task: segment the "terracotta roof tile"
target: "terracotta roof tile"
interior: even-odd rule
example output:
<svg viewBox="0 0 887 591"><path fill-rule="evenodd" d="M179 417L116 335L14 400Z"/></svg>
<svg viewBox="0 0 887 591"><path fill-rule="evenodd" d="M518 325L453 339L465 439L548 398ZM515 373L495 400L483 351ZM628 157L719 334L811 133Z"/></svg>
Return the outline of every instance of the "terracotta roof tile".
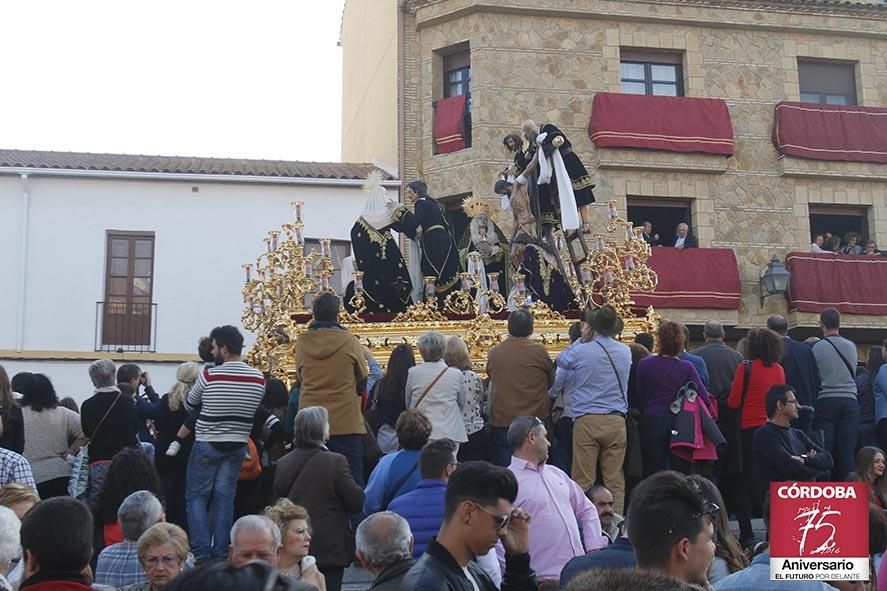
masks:
<svg viewBox="0 0 887 591"><path fill-rule="evenodd" d="M266 177L310 178L350 180L364 179L376 167L372 164L360 163L316 162L164 156L108 154L0 149L0 168L12 168L55 169L121 172L227 175ZM389 174L381 170L383 180L397 180Z"/></svg>

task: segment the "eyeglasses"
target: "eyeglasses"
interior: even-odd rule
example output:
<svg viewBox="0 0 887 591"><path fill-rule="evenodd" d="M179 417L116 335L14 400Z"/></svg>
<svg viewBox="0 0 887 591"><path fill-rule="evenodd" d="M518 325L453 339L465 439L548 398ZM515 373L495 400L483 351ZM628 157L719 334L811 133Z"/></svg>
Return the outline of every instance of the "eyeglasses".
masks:
<svg viewBox="0 0 887 591"><path fill-rule="evenodd" d="M146 568L156 569L160 566L167 567L173 567L178 565L181 561L178 556L172 555L161 556L163 557L153 556L147 556L142 561L143 566Z"/></svg>
<svg viewBox="0 0 887 591"><path fill-rule="evenodd" d="M496 526L497 530L501 530L505 528L508 524L510 520L510 515L499 515L492 512L488 510L476 502L471 501L474 506L483 512L486 513L492 517Z"/></svg>
<svg viewBox="0 0 887 591"><path fill-rule="evenodd" d="M680 520L670 527L666 534L667 536L671 536L675 531L679 527L688 521L692 521L700 518L706 515L712 516L718 512L720 508L716 503L707 503L703 505L703 511L694 513Z"/></svg>
<svg viewBox="0 0 887 591"><path fill-rule="evenodd" d="M783 402L785 405L792 404L798 405L799 403L800 402L796 399L792 399L790 400L786 400Z"/></svg>

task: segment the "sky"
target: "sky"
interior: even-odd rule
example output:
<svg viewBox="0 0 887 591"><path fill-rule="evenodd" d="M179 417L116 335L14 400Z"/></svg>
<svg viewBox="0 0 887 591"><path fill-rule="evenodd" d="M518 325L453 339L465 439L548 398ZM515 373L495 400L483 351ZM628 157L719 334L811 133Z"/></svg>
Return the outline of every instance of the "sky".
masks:
<svg viewBox="0 0 887 591"><path fill-rule="evenodd" d="M0 55L4 55L4 83L0 98L0 148L112 153L334 161L340 160L341 101L341 49L337 45L344 0L157 0L150 2L91 0L27 0L4 3L0 37Z"/></svg>

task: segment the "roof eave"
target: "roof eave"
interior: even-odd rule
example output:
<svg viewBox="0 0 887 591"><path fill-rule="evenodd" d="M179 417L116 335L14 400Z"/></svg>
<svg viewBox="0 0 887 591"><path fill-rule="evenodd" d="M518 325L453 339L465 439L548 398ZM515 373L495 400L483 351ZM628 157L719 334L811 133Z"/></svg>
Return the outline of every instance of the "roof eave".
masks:
<svg viewBox="0 0 887 591"><path fill-rule="evenodd" d="M25 167L12 167L0 166L0 175L67 177L131 180L196 182L212 183L221 182L258 184L347 187L362 187L365 181L363 178L349 179L314 177L293 177L226 174L180 173L131 171L112 171L77 169ZM382 187L400 187L400 181L397 179L381 180Z"/></svg>

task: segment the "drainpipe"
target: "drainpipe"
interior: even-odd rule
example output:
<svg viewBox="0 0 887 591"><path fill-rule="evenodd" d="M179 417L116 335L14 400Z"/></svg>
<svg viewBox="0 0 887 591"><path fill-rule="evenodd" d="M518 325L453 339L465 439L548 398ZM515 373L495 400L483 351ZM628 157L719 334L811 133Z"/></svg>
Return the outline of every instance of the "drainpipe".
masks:
<svg viewBox="0 0 887 591"><path fill-rule="evenodd" d="M21 352L23 348L25 321L25 306L27 263L27 255L29 216L29 203L30 199L27 174L21 174L21 201L20 234L18 288L16 312L17 323L16 334L16 352Z"/></svg>

